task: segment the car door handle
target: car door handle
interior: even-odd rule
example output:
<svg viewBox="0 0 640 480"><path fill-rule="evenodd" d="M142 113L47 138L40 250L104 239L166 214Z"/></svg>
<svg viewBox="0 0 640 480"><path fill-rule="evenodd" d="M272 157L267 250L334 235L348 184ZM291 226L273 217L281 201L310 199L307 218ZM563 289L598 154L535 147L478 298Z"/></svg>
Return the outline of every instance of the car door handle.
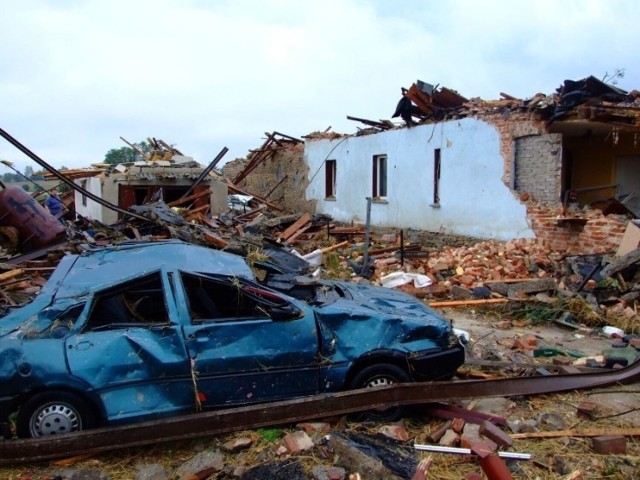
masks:
<svg viewBox="0 0 640 480"><path fill-rule="evenodd" d="M200 330L195 332L188 335L188 339L190 340L203 341L208 341L210 337L209 331L207 330Z"/></svg>
<svg viewBox="0 0 640 480"><path fill-rule="evenodd" d="M72 344L69 345L69 349L73 349L75 347L76 351L82 351L90 349L93 345L90 341L81 341L74 345Z"/></svg>

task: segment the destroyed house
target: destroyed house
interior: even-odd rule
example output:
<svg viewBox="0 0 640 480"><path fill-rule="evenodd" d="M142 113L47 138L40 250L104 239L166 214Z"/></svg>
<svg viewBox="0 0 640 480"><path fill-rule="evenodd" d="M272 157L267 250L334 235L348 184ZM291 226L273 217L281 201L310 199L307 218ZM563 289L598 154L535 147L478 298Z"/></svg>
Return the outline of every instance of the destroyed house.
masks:
<svg viewBox="0 0 640 480"><path fill-rule="evenodd" d="M418 80L405 94L412 102L407 124L401 128L387 120L373 121L349 117L367 125L353 135L315 133L305 137L304 157L310 174L305 199L315 205L314 212L331 215L338 222L364 223L367 212L367 198L371 198L370 221L372 226L406 228L492 239L537 238L547 242L553 248L592 253L610 251L618 245L628 219L640 215L640 95L636 91L629 93L590 77L580 81L567 81L552 95L539 94L525 101L503 94L501 100L466 99L453 90L435 88Z"/></svg>
<svg viewBox="0 0 640 480"><path fill-rule="evenodd" d="M175 149L154 150L144 156L142 160L127 164L114 165L98 164L93 170L65 171L65 175L85 190L122 209L127 209L131 207L161 201L170 206L189 207L191 211L200 211L205 214L224 212L227 207L227 184L214 174L205 175L200 182L196 183L206 169L190 157L183 155ZM119 219L119 213L90 199L80 191L75 191L75 212L83 217L109 224L116 223ZM184 205L186 193L189 203Z"/></svg>

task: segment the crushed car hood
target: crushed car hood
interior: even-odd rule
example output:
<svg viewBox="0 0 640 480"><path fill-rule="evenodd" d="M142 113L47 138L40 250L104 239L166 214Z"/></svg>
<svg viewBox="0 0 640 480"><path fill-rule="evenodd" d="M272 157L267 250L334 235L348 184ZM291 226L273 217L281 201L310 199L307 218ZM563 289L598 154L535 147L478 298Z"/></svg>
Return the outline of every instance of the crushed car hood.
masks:
<svg viewBox="0 0 640 480"><path fill-rule="evenodd" d="M423 342L425 349L434 348L445 348L449 343L453 327L447 319L405 293L375 286L349 284L342 282L321 282L325 285L343 293L332 301L314 307L319 319L340 338L356 348L370 348L375 347L374 343L397 342L401 344L418 341Z"/></svg>

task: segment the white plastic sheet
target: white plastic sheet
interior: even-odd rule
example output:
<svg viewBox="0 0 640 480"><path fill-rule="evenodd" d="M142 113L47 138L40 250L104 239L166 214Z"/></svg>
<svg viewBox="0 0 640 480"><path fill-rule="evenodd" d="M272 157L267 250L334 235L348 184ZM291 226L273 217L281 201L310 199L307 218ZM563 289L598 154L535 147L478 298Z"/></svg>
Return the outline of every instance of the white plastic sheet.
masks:
<svg viewBox="0 0 640 480"><path fill-rule="evenodd" d="M420 288L428 286L432 284L432 280L428 277L424 275L415 273L409 273L400 271L398 272L394 272L381 278L380 280L383 287L392 288L412 282L416 288Z"/></svg>

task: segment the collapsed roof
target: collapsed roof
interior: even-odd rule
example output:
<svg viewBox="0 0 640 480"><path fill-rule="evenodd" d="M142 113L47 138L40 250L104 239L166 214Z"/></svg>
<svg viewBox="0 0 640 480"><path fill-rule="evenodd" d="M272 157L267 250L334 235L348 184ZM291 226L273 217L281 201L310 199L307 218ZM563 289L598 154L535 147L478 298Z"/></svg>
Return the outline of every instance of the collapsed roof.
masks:
<svg viewBox="0 0 640 480"><path fill-rule="evenodd" d="M505 93L500 93L501 98L496 100L485 100L477 97L469 99L454 90L438 85L434 86L420 80L413 83L409 89L402 89L405 96L412 101L411 116L420 123L457 119L479 115L499 114L507 116L514 112L528 113L538 119L546 121L547 127L556 121L577 120L596 122L604 122L611 126L635 131L640 129L640 91L627 92L592 76L579 80L566 80L550 95L539 93L528 99L520 99ZM398 126L387 120L376 121L347 116L348 119L361 122L378 131L391 129Z"/></svg>

